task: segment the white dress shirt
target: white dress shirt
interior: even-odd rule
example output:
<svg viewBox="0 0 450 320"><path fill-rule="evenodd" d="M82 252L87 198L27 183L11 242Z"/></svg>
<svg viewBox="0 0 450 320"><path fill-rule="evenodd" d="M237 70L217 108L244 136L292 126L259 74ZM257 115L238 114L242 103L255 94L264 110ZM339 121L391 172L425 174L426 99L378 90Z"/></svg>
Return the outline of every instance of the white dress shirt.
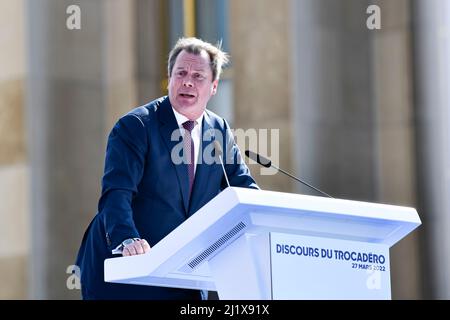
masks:
<svg viewBox="0 0 450 320"><path fill-rule="evenodd" d="M200 145L201 137L201 133L202 123L204 115L204 111L201 116L195 120L197 124L196 124L191 133L192 141L193 139L194 149L194 175L197 167ZM184 137L185 130L182 124L185 122L191 120L186 117L178 112L172 107L176 120L181 131L181 135Z"/></svg>

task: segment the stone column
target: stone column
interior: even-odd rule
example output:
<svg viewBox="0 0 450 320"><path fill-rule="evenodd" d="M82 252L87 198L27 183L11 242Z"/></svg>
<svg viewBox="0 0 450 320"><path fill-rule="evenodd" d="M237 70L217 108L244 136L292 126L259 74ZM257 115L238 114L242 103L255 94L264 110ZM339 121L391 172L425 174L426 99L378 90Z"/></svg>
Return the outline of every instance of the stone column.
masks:
<svg viewBox="0 0 450 320"><path fill-rule="evenodd" d="M104 162L104 154L107 135L117 118L137 105L137 95L135 75L136 62L135 45L135 1L105 0L92 0L76 1L81 10L81 29L70 30L66 28L67 8L73 1L27 0L28 18L28 59L29 73L27 105L27 114L31 163L31 265L30 270L31 298L49 299L79 298L80 290L68 290L66 283L68 266L74 264L83 233L89 222L96 213ZM148 30L155 33L159 30Z"/></svg>
<svg viewBox="0 0 450 320"><path fill-rule="evenodd" d="M424 280L426 298L433 299L450 299L450 293L450 214L450 119L450 28L450 2L445 0L435 0L423 1L417 0L413 2L414 40L414 54L416 98L417 144L417 157L419 172L418 182L419 210L423 223L421 230L424 235Z"/></svg>
<svg viewBox="0 0 450 320"><path fill-rule="evenodd" d="M380 7L382 15L382 29L371 32L372 42L372 59L374 104L376 124L376 172L378 173L377 202L406 206L417 207L416 188L415 134L413 90L413 81L411 13L411 0L381 1L370 2ZM393 299L420 299L422 295L419 243L420 228L391 248L391 275L392 295Z"/></svg>
<svg viewBox="0 0 450 320"><path fill-rule="evenodd" d="M293 28L292 60L293 70L292 95L293 121L295 121L295 156L297 173L307 181L335 197L350 198L371 201L375 199L377 179L375 152L375 132L374 105L372 88L369 32L365 25L365 2L358 0L330 1L324 0L301 0L292 2ZM317 195L314 191L299 186L299 192Z"/></svg>
<svg viewBox="0 0 450 320"><path fill-rule="evenodd" d="M29 179L29 163L27 152L27 146L25 124L24 103L26 70L24 16L25 12L23 0L16 1L0 1L0 65L0 203L0 299L24 299L27 295L27 266L29 262L29 191L28 187Z"/></svg>
<svg viewBox="0 0 450 320"><path fill-rule="evenodd" d="M338 1L316 0L293 0L291 10L293 17L293 83L292 87L295 128L295 156L297 173L308 181L332 195L341 198L412 206L416 206L415 195L414 127L412 120L412 76L409 15L409 1L371 1L349 0ZM400 243L391 250L391 270L393 299L420 298L419 256L418 252L417 233ZM366 9L371 4L378 4L381 10L381 30L369 30L366 26Z"/></svg>
<svg viewBox="0 0 450 320"><path fill-rule="evenodd" d="M277 165L288 171L292 170L292 134L290 98L290 64L289 59L291 52L290 33L289 0L276 1L264 0L230 0L229 24L230 30L230 49L232 57L232 71L234 102L234 127L245 130L252 129L268 129L268 134L272 128L279 130L279 147L269 146L266 150L258 150L271 157ZM261 175L261 169L257 164L249 166L261 188L282 191L292 191L290 179L280 173L273 175ZM248 146L240 145L242 151Z"/></svg>
<svg viewBox="0 0 450 320"><path fill-rule="evenodd" d="M135 7L136 15L136 30L135 34L137 61L136 73L138 88L138 104L141 105L153 100L163 94L167 94L167 62L169 51L169 32L168 5L167 0L138 0Z"/></svg>

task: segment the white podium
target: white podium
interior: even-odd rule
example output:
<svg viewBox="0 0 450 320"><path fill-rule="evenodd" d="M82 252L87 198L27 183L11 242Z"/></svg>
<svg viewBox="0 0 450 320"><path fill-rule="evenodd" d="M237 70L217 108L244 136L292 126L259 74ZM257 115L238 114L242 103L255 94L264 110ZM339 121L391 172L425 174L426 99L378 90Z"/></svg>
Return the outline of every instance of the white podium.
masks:
<svg viewBox="0 0 450 320"><path fill-rule="evenodd" d="M149 253L136 256L105 259L105 281L110 282L183 288L217 291L220 299L391 299L390 279L389 248L421 224L418 214L414 208L346 200L232 187L226 189L153 247Z"/></svg>

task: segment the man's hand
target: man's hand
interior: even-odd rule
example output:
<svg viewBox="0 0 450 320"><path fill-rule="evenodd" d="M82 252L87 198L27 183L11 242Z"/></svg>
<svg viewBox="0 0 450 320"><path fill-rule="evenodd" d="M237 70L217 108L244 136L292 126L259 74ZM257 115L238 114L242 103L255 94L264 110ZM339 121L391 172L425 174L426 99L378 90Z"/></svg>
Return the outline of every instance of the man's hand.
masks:
<svg viewBox="0 0 450 320"><path fill-rule="evenodd" d="M132 243L127 245L123 248L122 255L125 256L129 256L142 254L146 253L150 251L150 246L146 240L144 239L139 239L141 240L137 240Z"/></svg>

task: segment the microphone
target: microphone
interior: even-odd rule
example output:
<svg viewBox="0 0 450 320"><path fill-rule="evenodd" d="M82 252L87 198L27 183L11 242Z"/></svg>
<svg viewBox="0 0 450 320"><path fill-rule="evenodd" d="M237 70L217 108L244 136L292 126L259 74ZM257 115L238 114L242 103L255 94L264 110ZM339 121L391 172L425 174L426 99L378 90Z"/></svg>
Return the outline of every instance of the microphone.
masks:
<svg viewBox="0 0 450 320"><path fill-rule="evenodd" d="M228 187L230 187L230 185L227 174L225 170L224 165L222 160L223 154L222 148L220 144L217 140L214 140L215 152L215 153L218 157L227 183Z"/></svg>
<svg viewBox="0 0 450 320"><path fill-rule="evenodd" d="M299 182L313 189L321 194L326 196L330 198L334 198L328 194L309 184L294 176L283 170L272 164L271 160L249 150L245 150L245 155L259 164L267 168L272 167Z"/></svg>

